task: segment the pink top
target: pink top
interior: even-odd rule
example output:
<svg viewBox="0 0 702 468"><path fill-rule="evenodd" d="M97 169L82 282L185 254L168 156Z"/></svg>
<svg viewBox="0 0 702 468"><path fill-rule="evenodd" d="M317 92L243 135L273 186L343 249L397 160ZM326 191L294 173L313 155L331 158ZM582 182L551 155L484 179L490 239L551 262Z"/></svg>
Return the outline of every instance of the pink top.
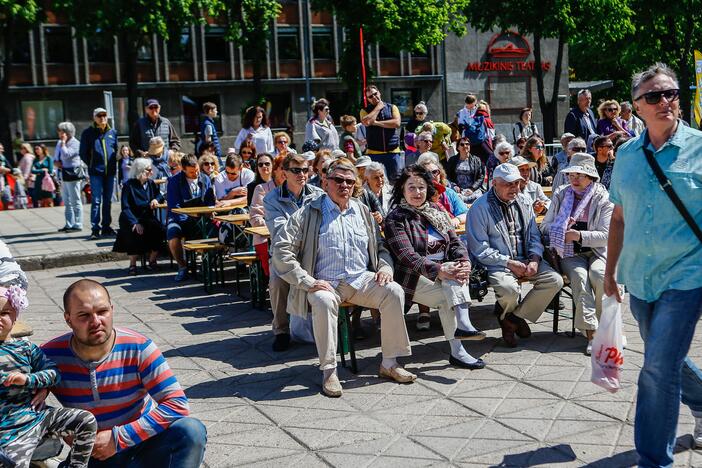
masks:
<svg viewBox="0 0 702 468"><path fill-rule="evenodd" d="M265 216L263 200L266 195L275 189L276 185L273 179L268 182L260 184L255 187L249 210L250 220L250 225L253 227L265 226ZM268 242L268 239L254 233L253 240L253 244L257 245Z"/></svg>

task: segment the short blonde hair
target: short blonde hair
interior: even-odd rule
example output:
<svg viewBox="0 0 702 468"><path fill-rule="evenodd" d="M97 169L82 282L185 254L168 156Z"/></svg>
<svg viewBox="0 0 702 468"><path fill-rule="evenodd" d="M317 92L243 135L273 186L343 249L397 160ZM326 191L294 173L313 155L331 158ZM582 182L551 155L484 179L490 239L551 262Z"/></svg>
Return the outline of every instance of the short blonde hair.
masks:
<svg viewBox="0 0 702 468"><path fill-rule="evenodd" d="M200 166L201 171L202 169L202 164L205 162L211 162L214 167L214 172L219 174L220 168L218 159L215 155L208 153L200 156L198 160L198 166Z"/></svg>
<svg viewBox="0 0 702 468"><path fill-rule="evenodd" d="M616 112L616 116L620 116L619 115L621 111L621 107L617 101L615 100L605 100L597 107L598 113L600 118L605 118L605 108L612 106L616 107L617 111Z"/></svg>

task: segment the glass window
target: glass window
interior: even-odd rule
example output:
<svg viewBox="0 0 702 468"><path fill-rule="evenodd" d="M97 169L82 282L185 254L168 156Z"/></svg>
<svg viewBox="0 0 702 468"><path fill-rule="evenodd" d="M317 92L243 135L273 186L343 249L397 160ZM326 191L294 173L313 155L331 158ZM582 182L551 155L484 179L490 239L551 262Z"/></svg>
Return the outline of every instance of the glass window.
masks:
<svg viewBox="0 0 702 468"><path fill-rule="evenodd" d="M205 41L206 57L207 61L227 61L228 57L228 51L227 42L224 37L224 28L208 27L205 36Z"/></svg>
<svg viewBox="0 0 702 468"><path fill-rule="evenodd" d="M325 96L330 103L330 114L335 124L340 126L340 118L344 115L354 115L354 110L347 91L325 91Z"/></svg>
<svg viewBox="0 0 702 468"><path fill-rule="evenodd" d="M380 45L378 49L379 53L379 57L383 59L399 59L399 53L390 50Z"/></svg>
<svg viewBox="0 0 702 468"><path fill-rule="evenodd" d="M301 60L300 49L300 40L298 30L299 29L291 27L289 28L278 28L278 60Z"/></svg>
<svg viewBox="0 0 702 468"><path fill-rule="evenodd" d="M391 91L391 98L392 104L396 105L401 115L402 120L405 121L413 117L414 106L421 101L421 88L393 88Z"/></svg>
<svg viewBox="0 0 702 468"><path fill-rule="evenodd" d="M114 63L114 38L106 34L104 37L95 37L87 40L88 60L92 62Z"/></svg>
<svg viewBox="0 0 702 468"><path fill-rule="evenodd" d="M44 27L44 37L47 63L57 63L66 64L73 63L73 49L70 31L69 27Z"/></svg>
<svg viewBox="0 0 702 468"><path fill-rule="evenodd" d="M137 51L137 60L145 62L153 61L154 57L153 52L153 46L151 38L149 36L145 36L142 41L140 46Z"/></svg>
<svg viewBox="0 0 702 468"><path fill-rule="evenodd" d="M23 33L14 35L14 43L12 51L12 63L18 63L29 64L31 61L31 57L29 37L28 33Z"/></svg>
<svg viewBox="0 0 702 468"><path fill-rule="evenodd" d="M291 107L291 93L281 93L279 94L269 94L267 97L267 103L265 107L268 114L269 126L274 129L284 129L288 130L292 128L291 119L292 110Z"/></svg>
<svg viewBox="0 0 702 468"><path fill-rule="evenodd" d="M192 49L190 31L188 28L182 30L181 34L172 36L171 37L168 42L168 55L169 61L176 62L188 62L192 61Z"/></svg>
<svg viewBox="0 0 702 468"><path fill-rule="evenodd" d="M182 95L181 100L184 124L186 133L193 133L199 130L200 119L202 114L202 105L206 102L211 102L217 105L219 113L215 120L215 124L218 132L222 132L221 119L220 95L190 96Z"/></svg>
<svg viewBox="0 0 702 468"><path fill-rule="evenodd" d="M59 123L64 121L64 115L63 102L59 100L47 100L45 101L21 101L21 108L22 126L24 138L26 141L57 138L56 130Z"/></svg>
<svg viewBox="0 0 702 468"><path fill-rule="evenodd" d="M313 54L315 59L334 59L334 47L333 36L330 28L315 28L313 31Z"/></svg>

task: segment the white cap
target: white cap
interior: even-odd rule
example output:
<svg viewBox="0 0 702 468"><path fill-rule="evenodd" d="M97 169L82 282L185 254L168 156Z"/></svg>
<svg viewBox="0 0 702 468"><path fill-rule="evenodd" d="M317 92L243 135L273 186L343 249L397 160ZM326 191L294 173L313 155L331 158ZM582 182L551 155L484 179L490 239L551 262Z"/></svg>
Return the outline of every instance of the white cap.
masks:
<svg viewBox="0 0 702 468"><path fill-rule="evenodd" d="M523 180L516 165L508 163L503 163L496 167L493 173L493 179L499 178L509 183L519 180Z"/></svg>
<svg viewBox="0 0 702 468"><path fill-rule="evenodd" d="M93 112L93 117L96 117L98 114L103 113L107 114L107 110L101 107L97 107L99 108L95 108Z"/></svg>
<svg viewBox="0 0 702 468"><path fill-rule="evenodd" d="M310 151L309 151L302 153L301 157L302 156L306 161L312 161L314 160L316 156L314 152Z"/></svg>

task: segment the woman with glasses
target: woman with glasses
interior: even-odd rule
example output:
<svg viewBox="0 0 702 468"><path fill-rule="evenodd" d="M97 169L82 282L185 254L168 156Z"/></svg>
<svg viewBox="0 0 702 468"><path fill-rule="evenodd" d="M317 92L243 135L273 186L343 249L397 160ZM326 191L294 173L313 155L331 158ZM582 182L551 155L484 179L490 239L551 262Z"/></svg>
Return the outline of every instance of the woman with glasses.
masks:
<svg viewBox="0 0 702 468"><path fill-rule="evenodd" d="M307 122L305 132L305 141L313 141L319 145L319 149L327 149L332 150L339 149L339 136L332 119L330 115L329 101L323 98L314 102L313 107L313 112L314 116Z"/></svg>
<svg viewBox="0 0 702 468"><path fill-rule="evenodd" d="M330 162L332 160L331 151L329 150L321 150L317 152L312 164L311 171L313 171L314 175L310 174L310 177L308 181L308 184L321 188L322 188L322 184L324 175L323 167L326 162Z"/></svg>
<svg viewBox="0 0 702 468"><path fill-rule="evenodd" d="M151 178L153 167L151 160L147 158L136 158L130 168L128 179L123 185L121 204L122 209L119 219L119 231L112 251L128 253L130 261L128 272L131 276L137 274L136 261L141 254L148 252L149 256L147 270L156 270L158 252L164 239L164 234L161 222L155 216L155 206L165 200L157 185Z"/></svg>
<svg viewBox="0 0 702 468"><path fill-rule="evenodd" d="M562 170L568 176L569 184L556 188L553 193L551 206L540 226L540 230L549 240L549 245L560 259L561 270L568 276L573 293L575 305L575 322L578 329L585 332L588 342L585 353L591 355L592 341L598 326L604 292L604 273L607 255L607 246L610 222L614 206L609 200L608 191L599 183L600 177L595 167L595 159L587 153L576 153L571 157L570 165Z"/></svg>
<svg viewBox="0 0 702 468"><path fill-rule="evenodd" d="M437 193L432 174L422 166L413 165L404 169L393 190L394 207L388 215L384 224L386 243L394 262L394 280L404 288L406 304L414 302L428 307L437 307L445 338L451 347L449 362L455 366L468 369L482 369L486 364L467 353L462 344L461 340L483 340L486 334L475 329L470 320L469 314L470 294L468 288L468 280L471 268L468 251L458 238L447 214L443 209L431 201Z"/></svg>
<svg viewBox="0 0 702 468"><path fill-rule="evenodd" d="M256 158L258 152L256 146L250 141L246 141L239 147L238 154L241 158L243 166L248 169L252 169L252 165Z"/></svg>
<svg viewBox="0 0 702 468"><path fill-rule="evenodd" d="M446 166L446 170L447 176L452 188L460 195L466 203L471 203L482 195L482 188L485 177L485 167L477 156L470 154L470 141L468 137L463 137L457 142L458 154L447 161Z"/></svg>
<svg viewBox="0 0 702 468"><path fill-rule="evenodd" d="M514 144L521 138L527 139L535 135L539 135L538 129L532 121L532 108L525 108L521 109L518 121L514 124L512 130Z"/></svg>
<svg viewBox="0 0 702 468"><path fill-rule="evenodd" d="M488 159L486 166L487 177L488 183L488 187L492 187L493 172L498 165L508 162L514 155L514 146L504 141L503 141L496 144L494 152Z"/></svg>
<svg viewBox="0 0 702 468"><path fill-rule="evenodd" d="M274 143L275 149L273 155L276 156L285 156L291 152L296 152L289 147L291 142L290 137L287 132L280 132L274 133Z"/></svg>
<svg viewBox="0 0 702 468"><path fill-rule="evenodd" d="M219 173L219 164L218 159L213 153L205 152L198 160L198 165L200 169L201 173L206 175L211 179L212 183L216 177Z"/></svg>
<svg viewBox="0 0 702 468"><path fill-rule="evenodd" d="M267 183L272 179L273 173L273 156L267 153L263 153L257 158L254 171L256 176L254 180L247 185L247 205L251 205L252 199L256 186Z"/></svg>
<svg viewBox="0 0 702 468"><path fill-rule="evenodd" d="M249 199L250 226L255 227L265 226L265 210L263 201L267 194L271 192L285 181L285 173L281 166L286 156L279 155L274 158L270 155L266 153L259 156L257 163L257 179L246 187L251 196ZM257 256L261 263L264 273L267 278L270 276L269 265L268 240L267 238L254 234L252 242Z"/></svg>
<svg viewBox="0 0 702 468"><path fill-rule="evenodd" d="M619 104L616 100L606 100L598 106L599 119L596 125L596 134L608 137L613 142L617 137L622 136L633 137L634 133L627 128L627 123L620 116L621 108Z"/></svg>
<svg viewBox="0 0 702 468"><path fill-rule="evenodd" d="M424 123L427 117L428 113L428 109L424 101L420 101L413 109L413 116L409 120L405 126L405 132L410 133L417 134L421 132L420 128Z"/></svg>
<svg viewBox="0 0 702 468"><path fill-rule="evenodd" d="M44 178L52 176L54 171L53 159L49 156L45 145L39 145L34 146L34 152L35 158L32 165L31 173L34 177L34 190L32 193L32 200L40 207L49 207L53 206L53 201L54 193L43 190L43 184Z"/></svg>
<svg viewBox="0 0 702 468"><path fill-rule="evenodd" d="M247 109L242 120L242 129L239 133L235 141L234 148L240 148L244 142L250 142L258 153L270 153L274 152L273 136L268 124L268 120L265 112L263 108L259 106L252 106Z"/></svg>
<svg viewBox="0 0 702 468"><path fill-rule="evenodd" d="M550 186L552 182L553 178L551 173L551 169L546 156L544 141L538 136L533 136L528 139L520 155L532 162L536 163L536 166L532 168L531 180L543 186Z"/></svg>

